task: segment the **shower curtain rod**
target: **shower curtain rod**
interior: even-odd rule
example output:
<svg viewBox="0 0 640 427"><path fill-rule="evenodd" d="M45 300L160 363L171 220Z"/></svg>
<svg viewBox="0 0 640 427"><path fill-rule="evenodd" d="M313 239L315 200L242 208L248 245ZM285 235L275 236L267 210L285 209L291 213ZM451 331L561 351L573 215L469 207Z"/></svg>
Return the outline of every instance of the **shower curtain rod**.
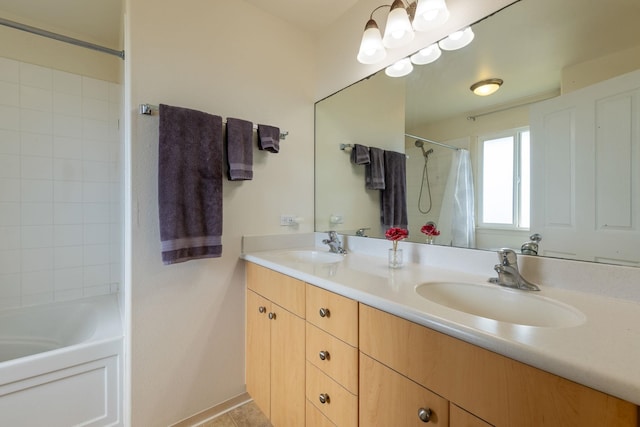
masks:
<svg viewBox="0 0 640 427"><path fill-rule="evenodd" d="M55 33L45 30L24 24L2 18L0 18L0 25L2 25L52 39L71 44L90 49L116 56L117 56L124 60L124 51L120 51L70 37Z"/></svg>
<svg viewBox="0 0 640 427"><path fill-rule="evenodd" d="M435 141L424 138L418 136L405 133L404 135L407 137L417 139L421 141L433 144L456 151L461 150L461 148Z"/></svg>

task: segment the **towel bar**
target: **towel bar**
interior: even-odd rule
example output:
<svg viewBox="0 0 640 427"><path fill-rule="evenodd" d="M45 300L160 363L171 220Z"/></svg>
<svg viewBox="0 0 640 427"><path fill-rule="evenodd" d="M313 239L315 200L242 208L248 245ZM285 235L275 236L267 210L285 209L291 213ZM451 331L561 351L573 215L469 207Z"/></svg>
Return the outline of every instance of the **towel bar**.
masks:
<svg viewBox="0 0 640 427"><path fill-rule="evenodd" d="M153 115L154 112L158 112L159 111L159 107L155 105L147 104L139 104L139 114L142 115ZM289 132L287 131L281 131L280 134L280 139L283 140L288 136ZM253 130L257 130L258 129L257 125L253 124ZM224 119L222 123L226 124L226 119Z"/></svg>

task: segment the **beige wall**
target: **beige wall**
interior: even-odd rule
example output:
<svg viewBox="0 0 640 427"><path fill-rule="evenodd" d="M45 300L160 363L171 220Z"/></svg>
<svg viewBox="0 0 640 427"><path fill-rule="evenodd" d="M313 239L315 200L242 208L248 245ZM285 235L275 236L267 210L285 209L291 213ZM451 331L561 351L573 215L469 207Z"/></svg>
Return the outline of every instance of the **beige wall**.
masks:
<svg viewBox="0 0 640 427"><path fill-rule="evenodd" d="M0 26L0 56L20 61L95 78L118 83L122 83L122 60L118 57L61 42L7 27Z"/></svg>
<svg viewBox="0 0 640 427"><path fill-rule="evenodd" d="M274 124L290 132L277 154L254 151L254 181L224 183L223 258L199 260L168 266L161 264L157 201L157 117L140 116L132 110L131 170L132 282L131 347L132 397L131 417L133 426L167 426L244 392L244 267L239 259L242 235L295 232L278 224L281 213L298 215L307 219L297 231L313 231L313 90L315 78L310 39L303 33L242 1L218 2L203 1L137 0L127 2L131 103L134 109L140 103L163 103L196 109L227 117L239 117L259 123Z"/></svg>

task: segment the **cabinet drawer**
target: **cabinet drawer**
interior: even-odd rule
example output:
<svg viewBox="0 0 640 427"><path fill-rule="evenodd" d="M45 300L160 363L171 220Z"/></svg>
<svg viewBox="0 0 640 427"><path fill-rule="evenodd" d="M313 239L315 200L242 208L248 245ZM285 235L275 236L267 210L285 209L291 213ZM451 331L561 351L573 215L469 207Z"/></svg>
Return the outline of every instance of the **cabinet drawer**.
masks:
<svg viewBox="0 0 640 427"><path fill-rule="evenodd" d="M318 409L308 400L306 400L306 422L305 427L336 427L336 425L332 422Z"/></svg>
<svg viewBox="0 0 640 427"><path fill-rule="evenodd" d="M313 325L307 322L306 327L306 359L352 393L358 395L358 350L344 342L325 332ZM324 352L321 359L320 352Z"/></svg>
<svg viewBox="0 0 640 427"><path fill-rule="evenodd" d="M311 285L307 285L306 307L306 311L308 315L307 320L316 326L355 347L358 347L358 303L350 299Z"/></svg>
<svg viewBox="0 0 640 427"><path fill-rule="evenodd" d="M306 397L315 407L338 427L350 427L358 425L358 397L352 394L309 362L307 362L306 369ZM320 395L328 396L325 404L321 403L320 399Z"/></svg>
<svg viewBox="0 0 640 427"><path fill-rule="evenodd" d="M422 426L426 423L419 416L419 410L424 409L430 410L430 418L427 420L430 426L436 426L445 427L449 426L449 402L441 397L365 355L360 353L360 386L361 390L359 411L360 415L360 427L377 426Z"/></svg>
<svg viewBox="0 0 640 427"><path fill-rule="evenodd" d="M246 279L247 287L300 317L305 318L305 283L301 281L253 263L246 262Z"/></svg>

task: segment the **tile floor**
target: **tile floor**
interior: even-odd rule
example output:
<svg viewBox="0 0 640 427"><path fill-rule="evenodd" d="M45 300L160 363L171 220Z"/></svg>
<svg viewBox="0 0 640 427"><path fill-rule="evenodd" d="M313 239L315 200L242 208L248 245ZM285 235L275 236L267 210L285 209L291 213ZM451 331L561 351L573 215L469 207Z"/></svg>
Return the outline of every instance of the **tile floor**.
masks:
<svg viewBox="0 0 640 427"><path fill-rule="evenodd" d="M269 421L253 401L251 401L222 415L200 425L199 427L272 427Z"/></svg>

